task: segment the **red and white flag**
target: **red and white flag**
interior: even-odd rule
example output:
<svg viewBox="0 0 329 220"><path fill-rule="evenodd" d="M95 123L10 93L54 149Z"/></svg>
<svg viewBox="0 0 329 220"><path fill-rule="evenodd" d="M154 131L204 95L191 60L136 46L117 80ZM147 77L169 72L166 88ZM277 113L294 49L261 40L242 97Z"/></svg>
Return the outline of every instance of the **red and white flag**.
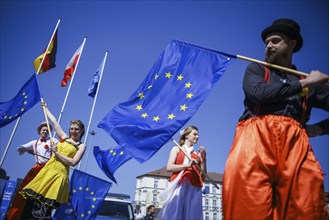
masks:
<svg viewBox="0 0 329 220"><path fill-rule="evenodd" d="M76 66L79 60L84 44L83 42L79 48L78 48L69 62L66 66L63 79L62 78L61 85L62 87L67 85L67 81L71 79L74 72L75 72Z"/></svg>

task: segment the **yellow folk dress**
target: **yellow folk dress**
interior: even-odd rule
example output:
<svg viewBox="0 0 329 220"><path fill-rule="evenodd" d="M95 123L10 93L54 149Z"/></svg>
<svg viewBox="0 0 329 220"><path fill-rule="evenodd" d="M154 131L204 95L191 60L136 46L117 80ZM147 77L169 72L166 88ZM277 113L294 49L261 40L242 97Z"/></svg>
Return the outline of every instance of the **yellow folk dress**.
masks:
<svg viewBox="0 0 329 220"><path fill-rule="evenodd" d="M51 158L34 179L30 183L26 185L20 193L26 198L30 197L30 198L38 200L43 204L57 208L62 204L68 202L69 190L69 165L62 162L54 154ZM74 157L78 150L74 145L65 141L61 141L57 146L58 152L70 158Z"/></svg>

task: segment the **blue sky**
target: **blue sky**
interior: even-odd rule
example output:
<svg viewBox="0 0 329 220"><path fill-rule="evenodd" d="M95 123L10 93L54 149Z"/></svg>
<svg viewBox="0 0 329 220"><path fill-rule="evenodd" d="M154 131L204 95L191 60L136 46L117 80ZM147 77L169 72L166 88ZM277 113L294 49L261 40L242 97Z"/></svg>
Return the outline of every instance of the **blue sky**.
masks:
<svg viewBox="0 0 329 220"><path fill-rule="evenodd" d="M21 87L33 73L33 61L46 48L58 19L63 18L59 26L57 59L55 68L39 76L40 85L44 99L55 116L59 115L68 87L59 87L65 67L86 36L86 41L61 121L62 127L68 131L70 119L80 119L87 125L94 100L87 95L87 90L93 74L98 67L106 51L109 51L90 129L97 132L90 142L90 135L86 143L88 147L80 169L105 180L109 180L98 167L92 153L92 148L95 144L103 149L116 146L115 141L96 125L117 104L127 100L144 79L162 51L173 38L221 51L252 57L263 61L264 53L264 45L260 36L261 31L276 19L282 17L289 17L299 22L304 40L304 47L294 57L293 61L301 71L308 72L314 69L329 73L328 55L329 5L328 1L152 1L7 1L1 0L0 20L0 102L7 101L14 97ZM245 69L249 62L235 59L198 111L187 124L198 126L200 134L199 144L206 147L208 155L208 171L223 173L226 160L233 138L237 121L243 111L243 102L242 79ZM26 154L19 157L16 147L38 137L36 127L45 118L39 103L22 117L2 167L6 170L11 179L22 178L34 164L34 158ZM113 184L110 192L128 193L133 199L137 176L166 166L169 153L173 144L169 142L162 147L155 156L143 164L132 160L123 165L115 174L118 185ZM325 189L329 192L329 136L323 136L311 140L314 152L325 173ZM15 122L0 129L0 155L3 155L11 134L14 128ZM316 122L328 116L328 112L314 109L310 122ZM174 137L178 140L178 133Z"/></svg>

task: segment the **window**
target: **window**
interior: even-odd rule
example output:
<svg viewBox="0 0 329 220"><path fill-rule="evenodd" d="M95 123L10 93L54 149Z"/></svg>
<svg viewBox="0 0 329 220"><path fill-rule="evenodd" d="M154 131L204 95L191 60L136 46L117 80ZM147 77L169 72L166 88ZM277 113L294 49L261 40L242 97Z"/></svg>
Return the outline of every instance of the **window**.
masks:
<svg viewBox="0 0 329 220"><path fill-rule="evenodd" d="M213 184L212 187L212 193L216 194L216 188Z"/></svg>
<svg viewBox="0 0 329 220"><path fill-rule="evenodd" d="M207 199L205 199L205 206L209 206L209 200Z"/></svg>
<svg viewBox="0 0 329 220"><path fill-rule="evenodd" d="M205 220L209 220L209 213L207 211L205 214Z"/></svg>
<svg viewBox="0 0 329 220"><path fill-rule="evenodd" d="M153 202L154 204L157 203L157 193L154 193L153 196Z"/></svg>
<svg viewBox="0 0 329 220"><path fill-rule="evenodd" d="M217 207L217 200L215 199L213 199L213 206L212 204L213 208Z"/></svg>
<svg viewBox="0 0 329 220"><path fill-rule="evenodd" d="M154 179L154 188L158 188L158 185L159 179Z"/></svg>
<svg viewBox="0 0 329 220"><path fill-rule="evenodd" d="M214 213L213 214L213 220L218 220L218 216L216 212Z"/></svg>

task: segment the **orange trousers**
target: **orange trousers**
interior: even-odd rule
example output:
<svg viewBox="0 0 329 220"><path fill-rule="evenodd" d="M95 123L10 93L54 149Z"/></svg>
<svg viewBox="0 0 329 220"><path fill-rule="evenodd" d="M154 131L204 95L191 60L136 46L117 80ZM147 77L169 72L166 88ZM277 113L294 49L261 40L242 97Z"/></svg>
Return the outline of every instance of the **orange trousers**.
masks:
<svg viewBox="0 0 329 220"><path fill-rule="evenodd" d="M316 159L309 143L308 137L305 129L301 128L299 123L289 117L269 115L267 116L251 118L238 124L233 144L227 160L223 180L223 214L225 220L254 219L266 219L283 220L288 219L295 220L302 219L313 220L329 219L326 208L323 175L320 165Z"/></svg>
<svg viewBox="0 0 329 220"><path fill-rule="evenodd" d="M37 164L33 167L32 167L23 180L20 186L15 195L7 220L20 220L21 218L22 213L26 203L26 201L23 197L19 192L21 190L38 174L40 170L44 167L45 163L43 164Z"/></svg>

